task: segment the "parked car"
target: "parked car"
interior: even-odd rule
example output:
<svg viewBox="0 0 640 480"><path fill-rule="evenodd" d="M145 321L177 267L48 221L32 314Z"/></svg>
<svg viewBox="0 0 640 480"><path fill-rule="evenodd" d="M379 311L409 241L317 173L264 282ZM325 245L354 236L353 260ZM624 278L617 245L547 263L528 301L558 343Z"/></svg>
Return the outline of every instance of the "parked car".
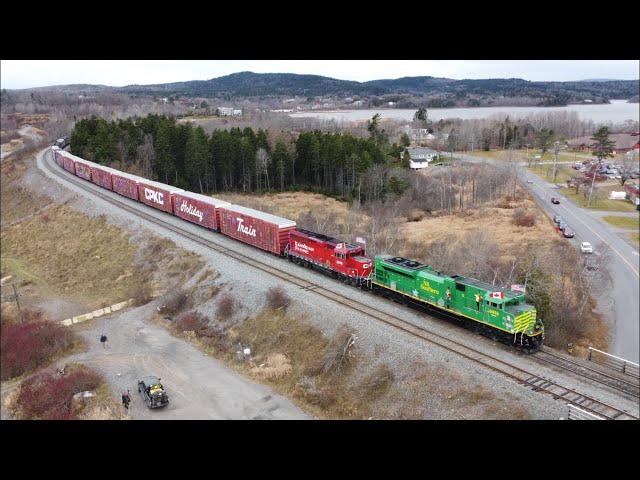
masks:
<svg viewBox="0 0 640 480"><path fill-rule="evenodd" d="M529 184L533 184L533 182L534 181L530 180L525 181Z"/></svg>
<svg viewBox="0 0 640 480"><path fill-rule="evenodd" d="M562 217L559 215L554 215L553 220L557 225L562 221Z"/></svg>
<svg viewBox="0 0 640 480"><path fill-rule="evenodd" d="M593 253L593 247L590 242L582 242L580 246L581 252L584 253Z"/></svg>
<svg viewBox="0 0 640 480"><path fill-rule="evenodd" d="M556 204L560 204L560 199L557 197L552 197L551 199L551 203Z"/></svg>
<svg viewBox="0 0 640 480"><path fill-rule="evenodd" d="M565 238L573 238L575 235L573 231L568 227L567 227L563 230L563 234Z"/></svg>
<svg viewBox="0 0 640 480"><path fill-rule="evenodd" d="M160 382L160 378L153 376L148 376L138 380L138 391L142 396L148 407L152 409L166 406L169 402L168 396L163 386Z"/></svg>
<svg viewBox="0 0 640 480"><path fill-rule="evenodd" d="M560 231L564 231L565 228L568 227L567 223L563 221L560 221L558 225L558 228Z"/></svg>

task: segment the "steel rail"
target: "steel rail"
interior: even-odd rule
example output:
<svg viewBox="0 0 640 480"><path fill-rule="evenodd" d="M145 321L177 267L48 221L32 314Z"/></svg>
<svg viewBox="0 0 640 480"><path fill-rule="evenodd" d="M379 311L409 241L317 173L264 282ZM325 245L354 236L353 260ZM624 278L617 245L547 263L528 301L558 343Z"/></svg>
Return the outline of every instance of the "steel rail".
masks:
<svg viewBox="0 0 640 480"><path fill-rule="evenodd" d="M103 188L79 178L64 169L53 169L49 161L43 158L44 165L49 172L110 203L137 216L171 231L201 245L250 265L257 269L319 295L329 300L352 309L446 350L490 369L531 388L535 391L540 391L550 394L556 399L561 398L581 408L610 419L640 419L640 417L563 386L499 359L395 316L374 308L326 288L321 285L296 276L251 257L229 249L211 240L162 220L109 195L105 194Z"/></svg>
<svg viewBox="0 0 640 480"><path fill-rule="evenodd" d="M640 385L606 373L552 352L548 348L544 347L531 358L537 361L541 361L571 372L590 380L629 395L631 395L636 398L640 398Z"/></svg>

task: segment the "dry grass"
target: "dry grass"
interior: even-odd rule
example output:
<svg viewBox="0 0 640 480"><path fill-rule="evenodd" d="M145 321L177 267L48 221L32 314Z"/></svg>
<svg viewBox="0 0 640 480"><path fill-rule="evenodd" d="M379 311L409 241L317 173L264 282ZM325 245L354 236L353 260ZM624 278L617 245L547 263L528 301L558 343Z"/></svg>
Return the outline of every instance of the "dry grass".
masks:
<svg viewBox="0 0 640 480"><path fill-rule="evenodd" d="M534 226L528 227L513 225L513 210L489 206L485 208L477 209L450 215L435 215L418 222L409 222L403 225L404 237L411 239L419 239L418 248L442 239L450 233L463 234L480 230L488 232L495 243L505 252L514 256L528 247L539 249L547 248L557 239L557 235L550 221L537 221ZM528 212L535 212L537 208L534 202L528 199L523 203ZM545 218L542 214L538 214L538 220ZM490 222L491 228L486 228Z"/></svg>
<svg viewBox="0 0 640 480"><path fill-rule="evenodd" d="M286 192L282 193L257 195L236 194L216 194L215 197L234 203L260 210L300 222L305 220L304 216L310 212L317 214L321 212L322 216L330 217L339 225L343 225L347 222L355 222L355 224L361 224L366 221L366 215L350 213L348 203L339 201L324 195L304 192ZM306 228L314 228L314 225L306 225Z"/></svg>
<svg viewBox="0 0 640 480"><path fill-rule="evenodd" d="M60 296L91 304L107 302L113 303L127 298L139 282L145 280L131 273L136 247L128 241L128 236L115 227L108 225L103 218L90 218L64 206L53 206L44 214L37 215L25 221L3 230L1 237L2 276L10 274L17 278L28 278Z"/></svg>
<svg viewBox="0 0 640 480"><path fill-rule="evenodd" d="M409 365L408 373L396 380L397 386L391 390L385 406L380 409L381 418L402 419L524 419L529 418L528 412L514 396L495 393L442 363L428 363L416 361Z"/></svg>
<svg viewBox="0 0 640 480"><path fill-rule="evenodd" d="M292 368L289 360L286 355L280 353L268 354L264 363L250 369L251 374L261 379L278 379L291 374Z"/></svg>

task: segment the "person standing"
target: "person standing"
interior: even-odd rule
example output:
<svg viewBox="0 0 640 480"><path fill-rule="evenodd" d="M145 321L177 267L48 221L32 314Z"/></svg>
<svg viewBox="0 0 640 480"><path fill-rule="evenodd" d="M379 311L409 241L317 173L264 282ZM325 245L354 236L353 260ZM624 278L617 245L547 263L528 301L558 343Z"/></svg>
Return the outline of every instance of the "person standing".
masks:
<svg viewBox="0 0 640 480"><path fill-rule="evenodd" d="M128 390L122 394L122 401L123 405L127 411L129 409L129 405L131 401L129 390Z"/></svg>
<svg viewBox="0 0 640 480"><path fill-rule="evenodd" d="M103 347L104 348L106 349L107 336L104 334L102 334L100 338L100 342L102 343Z"/></svg>
<svg viewBox="0 0 640 480"><path fill-rule="evenodd" d="M480 304L481 298L480 294L476 293L475 295L475 299L477 306L477 310L480 311Z"/></svg>
<svg viewBox="0 0 640 480"><path fill-rule="evenodd" d="M451 293L449 288L447 288L446 291L446 304L447 308L450 308L451 302Z"/></svg>

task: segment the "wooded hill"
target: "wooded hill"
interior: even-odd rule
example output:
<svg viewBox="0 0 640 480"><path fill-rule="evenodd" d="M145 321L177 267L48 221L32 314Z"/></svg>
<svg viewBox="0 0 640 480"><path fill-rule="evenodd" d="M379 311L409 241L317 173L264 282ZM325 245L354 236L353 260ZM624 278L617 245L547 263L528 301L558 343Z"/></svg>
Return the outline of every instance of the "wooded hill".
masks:
<svg viewBox="0 0 640 480"><path fill-rule="evenodd" d="M439 101L424 106L443 107L484 104L481 97L509 99L534 99L537 105L547 106L581 102L588 100L594 103L605 103L611 99L629 99L638 96L640 89L638 80L622 80L600 81L594 80L567 82L533 82L521 79L470 79L458 80L426 76L385 79L362 82L342 80L321 76L284 73L263 73L241 72L208 80L179 82L151 85L133 85L121 87L87 86L72 85L46 88L72 92L97 90L134 95L149 95L199 97L215 97L229 99L244 97L296 96L309 98L327 96L338 98L354 97L365 98L394 95L416 97Z"/></svg>

